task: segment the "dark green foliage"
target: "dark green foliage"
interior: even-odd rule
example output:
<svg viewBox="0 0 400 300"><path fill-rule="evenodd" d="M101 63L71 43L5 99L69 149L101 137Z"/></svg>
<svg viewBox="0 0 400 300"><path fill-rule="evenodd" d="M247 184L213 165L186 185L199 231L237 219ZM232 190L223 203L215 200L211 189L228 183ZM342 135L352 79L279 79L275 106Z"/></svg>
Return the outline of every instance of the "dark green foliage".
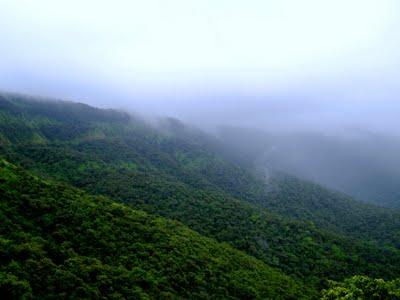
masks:
<svg viewBox="0 0 400 300"><path fill-rule="evenodd" d="M112 143L105 140L77 142L69 146L65 144L50 146L22 146L18 151L22 157L29 158L23 165L35 169L40 174L51 174L55 179L67 181L94 194L108 195L146 211L181 221L193 229L203 234L231 244L237 248L257 257L289 274L299 277L313 284L319 284L322 278L340 279L359 273L366 273L377 276L389 277L400 272L397 267L400 263L399 253L392 250L384 250L372 245L345 238L335 234L320 231L311 224L287 221L260 208L234 198L226 193L205 189L196 188L181 182L158 167L173 163L168 156L162 159L163 165L158 162L161 156L152 156L150 160L136 153L143 145L129 148L124 141L116 140Z"/></svg>
<svg viewBox="0 0 400 300"><path fill-rule="evenodd" d="M1 110L8 121L0 124L0 153L10 161L18 164L51 181L62 181L80 188L91 194L108 196L149 213L180 221L200 233L231 245L281 270L309 286L311 295L324 286L329 279L340 280L358 274L391 279L400 276L400 252L396 248L399 242L400 219L397 211L388 215L388 210L382 210L360 204L352 200L314 185L291 178L274 177L266 184L263 177L259 177L232 163L219 154L217 142L196 132L188 130L175 120L166 120L172 128L161 133L137 120L115 112L96 113L97 109L92 112L70 103L56 104L49 102L38 108L37 103L24 100L3 100L13 107ZM15 129L22 137L15 141L8 132L8 124L24 125L26 129ZM72 122L64 119L54 106L67 106ZM44 128L50 124L56 124L60 131L49 134ZM73 131L69 126L80 128L69 137L68 132ZM48 112L56 111L55 116Z"/></svg>
<svg viewBox="0 0 400 300"><path fill-rule="evenodd" d="M338 192L331 191L316 184L290 176L273 172L266 176L263 171L249 169L254 172L249 172L235 164L230 163L225 159L221 158L221 152L225 158L230 155L223 154L223 145L218 146L218 141L200 135L194 131L191 135L197 136L197 143L193 142L188 133L175 139L169 139L170 149L169 153L178 153L177 157L182 167L189 175L181 178L192 186L220 191L242 200L264 207L275 213L299 220L314 223L318 228L322 228L364 240L368 240L400 248L400 210L385 208L356 201L350 197ZM192 178L201 175L203 180L190 182L188 178Z"/></svg>
<svg viewBox="0 0 400 300"><path fill-rule="evenodd" d="M322 300L371 300L396 300L400 299L400 281L399 279L391 281L385 281L381 279L372 279L366 276L354 276L354 277L347 279L343 282L330 282L330 287L322 292Z"/></svg>
<svg viewBox="0 0 400 300"><path fill-rule="evenodd" d="M296 299L305 294L292 280L261 262L227 246L203 237L179 224L135 210L101 197L90 197L78 190L62 185L56 185L43 182L1 160L0 165L0 192L2 196L0 207L0 293L3 299L52 299L59 298L122 299L178 298L263 299Z"/></svg>
<svg viewBox="0 0 400 300"><path fill-rule="evenodd" d="M285 175L280 175L271 179L269 184L274 187L268 194L267 200L263 202L265 206L273 211L301 220L311 220L317 226L365 240L371 240L383 244L393 246L400 249L400 210L384 208L355 201L349 197L338 192L334 192L313 183L300 180L296 178Z"/></svg>
<svg viewBox="0 0 400 300"><path fill-rule="evenodd" d="M215 150L217 142L200 136L202 148L191 143L185 147L185 154L179 156L184 157L181 161L185 170L189 170L193 174L201 174L211 182L207 187L217 189L232 196L266 208L273 212L299 220L314 223L317 227L344 234L357 238L376 242L400 249L400 210L381 207L356 201L350 197L338 192L332 191L317 184L303 180L285 174L270 172L266 177L263 171L251 168L249 172L235 164L204 151L198 150L204 148ZM223 145L219 146L218 154L223 153ZM184 141L190 141L185 136ZM179 144L185 144L181 140ZM230 155L224 154L225 158Z"/></svg>

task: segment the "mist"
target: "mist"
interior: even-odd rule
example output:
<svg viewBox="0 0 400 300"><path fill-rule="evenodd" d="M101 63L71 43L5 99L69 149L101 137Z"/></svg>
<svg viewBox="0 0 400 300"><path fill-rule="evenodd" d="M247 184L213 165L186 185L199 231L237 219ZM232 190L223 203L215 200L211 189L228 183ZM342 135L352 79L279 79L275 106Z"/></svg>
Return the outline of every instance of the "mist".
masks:
<svg viewBox="0 0 400 300"><path fill-rule="evenodd" d="M399 92L398 80L400 8L398 1L336 1L330 4L312 0L302 1L254 1L244 4L239 1L170 1L166 3L159 1L84 1L11 1L2 1L0 13L0 89L5 90L79 101L103 107L116 107L159 115L170 115L209 129L224 124L240 125L261 128L302 129L364 127L376 130L398 131L396 116L399 108L397 96Z"/></svg>
<svg viewBox="0 0 400 300"><path fill-rule="evenodd" d="M152 116L171 116L215 134L235 151L245 142L244 156L255 164L301 176L353 195L362 200L381 198L376 191L367 195L357 192L375 177L400 178L396 170L400 165L396 153L399 144L400 126L399 78L400 48L400 2L393 0L360 0L327 2L314 0L254 1L138 1L40 1L6 0L0 4L0 90L83 102L94 106L117 108ZM369 162L369 178L360 178Z"/></svg>

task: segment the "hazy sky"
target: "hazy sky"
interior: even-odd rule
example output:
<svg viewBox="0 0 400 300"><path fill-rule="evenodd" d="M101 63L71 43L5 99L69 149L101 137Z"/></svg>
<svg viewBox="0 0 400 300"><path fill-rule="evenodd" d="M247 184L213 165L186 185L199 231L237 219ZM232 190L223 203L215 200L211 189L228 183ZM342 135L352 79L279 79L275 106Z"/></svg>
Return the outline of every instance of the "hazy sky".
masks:
<svg viewBox="0 0 400 300"><path fill-rule="evenodd" d="M0 0L0 89L72 99L104 106L122 107L176 116L197 121L206 117L212 125L223 117L226 122L253 124L285 123L288 119L307 124L350 123L367 123L379 127L395 127L400 110L399 98L400 90L400 2L396 0L246 0L145 0L137 1L67 0Z"/></svg>

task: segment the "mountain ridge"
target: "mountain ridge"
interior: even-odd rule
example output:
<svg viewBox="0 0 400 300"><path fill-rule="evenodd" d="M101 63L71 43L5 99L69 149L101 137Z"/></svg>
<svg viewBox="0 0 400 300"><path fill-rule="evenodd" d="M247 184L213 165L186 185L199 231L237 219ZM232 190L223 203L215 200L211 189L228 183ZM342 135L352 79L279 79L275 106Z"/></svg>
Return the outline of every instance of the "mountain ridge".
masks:
<svg viewBox="0 0 400 300"><path fill-rule="evenodd" d="M174 130L166 135L140 120L112 111L90 110L90 106L74 110L74 104L64 102L37 104L18 98L19 106L13 106L13 99L0 99L0 154L8 160L50 181L67 183L94 195L105 195L148 213L179 221L203 235L224 242L282 271L296 280L303 282L314 292L324 288L328 279L340 280L359 274L392 279L399 276L400 253L396 248L396 233L399 229L397 223L386 223L376 232L382 234L387 228L394 227L386 233L387 237L362 236L363 231L349 232L331 221L326 224L317 223L326 217L327 210L320 217L314 207L307 207L315 190L308 194L302 191L307 184L300 180L300 189L283 181L291 192L286 191L273 197L265 192L263 180L225 157L215 140L198 132L194 134L189 129L181 136L182 124L175 124ZM304 196L303 207L311 210L296 218L299 208L295 206L299 194ZM326 193L317 186L318 203L325 203ZM66 105L72 116L72 120L63 113ZM290 199L286 197L292 193L297 197ZM269 206L262 202L266 199L270 201ZM274 202L285 206L273 207ZM84 117L88 112L92 120ZM20 133L16 139L14 132Z"/></svg>

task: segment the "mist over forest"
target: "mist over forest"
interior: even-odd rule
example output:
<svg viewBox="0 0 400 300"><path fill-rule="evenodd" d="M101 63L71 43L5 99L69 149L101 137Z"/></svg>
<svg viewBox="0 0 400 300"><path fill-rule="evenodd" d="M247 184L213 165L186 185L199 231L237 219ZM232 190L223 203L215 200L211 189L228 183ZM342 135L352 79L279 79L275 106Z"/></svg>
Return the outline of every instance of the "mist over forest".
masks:
<svg viewBox="0 0 400 300"><path fill-rule="evenodd" d="M400 2L396 0L281 0L277 1L195 0L97 1L1 0L0 9L0 299L247 299L400 300Z"/></svg>

